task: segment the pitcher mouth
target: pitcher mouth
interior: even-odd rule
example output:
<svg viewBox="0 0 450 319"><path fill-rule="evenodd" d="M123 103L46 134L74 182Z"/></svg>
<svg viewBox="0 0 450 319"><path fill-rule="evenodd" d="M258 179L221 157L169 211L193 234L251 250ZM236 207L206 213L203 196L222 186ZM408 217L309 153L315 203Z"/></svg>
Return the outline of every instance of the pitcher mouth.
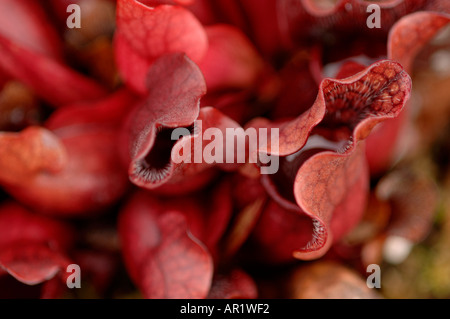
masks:
<svg viewBox="0 0 450 319"><path fill-rule="evenodd" d="M174 165L171 159L172 150L174 146L183 136L182 136L177 139L173 139L173 131L176 129L161 126L157 130L153 145L147 153L141 158L136 160L133 165L131 179L140 184L156 184L161 182L169 176L173 170ZM190 132L191 136L194 132L194 124L185 128Z"/></svg>

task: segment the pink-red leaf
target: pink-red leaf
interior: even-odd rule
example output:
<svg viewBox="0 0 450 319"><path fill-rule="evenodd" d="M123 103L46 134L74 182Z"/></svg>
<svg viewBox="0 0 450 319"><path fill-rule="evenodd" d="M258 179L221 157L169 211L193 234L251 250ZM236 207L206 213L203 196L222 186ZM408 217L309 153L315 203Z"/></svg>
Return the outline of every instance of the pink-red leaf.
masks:
<svg viewBox="0 0 450 319"><path fill-rule="evenodd" d="M56 31L51 24L42 7L36 1L18 0L5 0L0 2L0 34L16 44L35 52L57 60L61 60L61 47L60 40Z"/></svg>
<svg viewBox="0 0 450 319"><path fill-rule="evenodd" d="M258 293L256 285L252 278L247 274L243 271L239 269L234 269L228 273L224 274L220 274L215 277L213 281L211 289L208 296L208 299L254 299L258 297Z"/></svg>
<svg viewBox="0 0 450 319"><path fill-rule="evenodd" d="M125 261L131 277L147 298L206 298L212 281L213 265L212 259L205 247L189 232L185 216L180 211L168 209L161 210L160 204L150 197L145 198L145 193L141 193L129 202L122 212L119 222L119 228Z"/></svg>
<svg viewBox="0 0 450 319"><path fill-rule="evenodd" d="M56 221L40 215L33 214L17 203L7 202L0 205L0 247L7 247L17 242L29 242L41 244L56 250L66 250L72 246L74 239L74 234L73 229L66 224L59 221Z"/></svg>
<svg viewBox="0 0 450 319"><path fill-rule="evenodd" d="M325 80L321 86L328 114L324 121L331 120L346 123L353 130L349 138L350 144L346 146L343 153L323 152L313 156L302 165L297 173L294 185L294 194L297 204L316 221L315 227L316 235L312 243L312 250L307 247L306 251L315 251L325 246L327 236L328 222L335 225L333 233L335 240L339 238L350 229L363 213L368 185L367 168L364 157L364 153L358 142L367 138L375 125L389 118L395 117L400 113L409 97L411 88L411 80L399 65L388 61L375 63L365 71L354 76L340 81L333 81ZM330 221L333 215L335 222ZM349 218L344 223L343 218Z"/></svg>
<svg viewBox="0 0 450 319"><path fill-rule="evenodd" d="M375 125L388 119L398 116L410 96L411 80L399 64L389 61L379 61L356 75L341 80L325 79L320 86L320 92L314 105L297 119L281 124L280 137L280 151L274 152L268 147L269 153L281 155L280 171L272 176L263 176L263 182L272 198L288 209L310 217L312 221L312 238L306 246L293 251L295 257L302 259L310 259L319 257L327 251L330 245L330 234L336 241L354 226L364 211L368 182L368 171L364 154L364 145L359 143L368 137ZM309 226L299 221L297 229ZM304 122L303 118L310 119L309 124L305 127Z"/></svg>
<svg viewBox="0 0 450 319"><path fill-rule="evenodd" d="M166 167L167 163L163 163L159 168L153 169L154 163L151 163L151 149L158 145L158 132L161 140L161 133L164 128L169 129L179 127L187 127L192 125L199 114L199 100L206 92L206 87L203 76L197 66L183 54L173 54L164 56L153 65L148 75L148 86L150 91L146 101L136 108L130 115L123 131L123 145L127 147L132 160L129 170L132 181L141 186L158 182L167 176L161 176L162 172L167 172ZM169 147L168 154L159 153L163 150L158 150L157 160L168 160L162 157L171 156ZM162 145L173 143L169 135ZM150 169L144 170L147 165Z"/></svg>
<svg viewBox="0 0 450 319"><path fill-rule="evenodd" d="M53 172L35 171L24 178L5 182L4 187L9 193L22 202L46 214L69 215L80 215L101 212L120 198L128 186L127 176L118 158L117 144L117 134L114 129L108 126L90 125L81 125L77 126L71 126L59 129L54 132L67 153L67 159L57 172L50 162Z"/></svg>
<svg viewBox="0 0 450 319"><path fill-rule="evenodd" d="M189 298L205 298L208 290L211 284L212 264L211 257L207 254L205 249L197 240L186 233L186 223L183 216L180 214L169 212L159 217L158 222L163 232L163 242L155 251L151 252L147 255L147 261L143 266L143 279L142 289L145 296L149 298L168 298L172 299Z"/></svg>
<svg viewBox="0 0 450 319"><path fill-rule="evenodd" d="M443 28L450 23L450 15L431 12L418 12L404 17L394 25L390 32L388 44L388 58L400 62L407 72L412 72L412 64L416 56L425 45Z"/></svg>
<svg viewBox="0 0 450 319"><path fill-rule="evenodd" d="M56 173L64 167L67 161L67 153L64 146L56 135L46 129L39 127L31 126L21 132L17 133L4 132L0 134L0 182L9 184L22 183L28 183L35 175L44 173Z"/></svg>
<svg viewBox="0 0 450 319"><path fill-rule="evenodd" d="M400 63L407 72L413 72L413 63L416 56L427 44L434 37L450 22L450 16L432 12L416 12L408 15L400 19L391 29L389 35L387 53L388 58ZM392 162L392 160L397 143L397 136L399 136L401 130L406 124L408 113L408 109L395 119L386 121L379 126L367 140L367 155L369 162L370 169L372 174L378 174L386 170ZM383 152L378 151L383 148Z"/></svg>
<svg viewBox="0 0 450 319"><path fill-rule="evenodd" d="M55 130L66 126L92 123L116 126L120 126L123 120L135 104L137 99L132 93L125 89L122 89L102 99L94 101L84 102L68 105L53 112L49 119L46 121L45 125L48 129Z"/></svg>
<svg viewBox="0 0 450 319"><path fill-rule="evenodd" d="M301 259L314 259L323 255L328 249L327 240L329 235L333 236L331 240L337 240L354 227L362 216L365 207L369 181L369 176L363 147L359 146L352 154L333 154L329 152L320 153L304 163L297 174L294 186L294 195L299 206L313 221L313 236L306 246L295 253L295 257Z"/></svg>
<svg viewBox="0 0 450 319"><path fill-rule="evenodd" d="M199 64L207 83L208 90L223 89L244 88L253 86L260 75L263 67L263 61L251 43L242 32L235 28L225 25L216 25L205 28L209 41L209 46L206 54Z"/></svg>
<svg viewBox="0 0 450 319"><path fill-rule="evenodd" d="M51 279L61 272L66 270L67 266L71 263L60 253L54 251L42 244L30 243L19 243L2 249L0 252L0 267L7 271L12 276L21 282L30 285L35 285Z"/></svg>
<svg viewBox="0 0 450 319"><path fill-rule="evenodd" d="M239 124L233 121L214 108L207 107L200 110L200 99L206 92L206 87L204 79L198 67L188 58L183 54L177 53L161 57L152 67L148 75L148 86L150 90L146 101L137 107L130 115L122 132L121 145L127 146L131 159L129 166L129 173L131 181L138 186L165 192L177 193L195 189L202 185L213 176L212 165L205 163L203 156L203 147L207 147L202 139L202 133L212 126L222 131L226 128L240 128ZM176 136L176 140L172 140L172 133L175 128L182 128L188 131L187 136ZM200 160L193 158L198 156L200 152Z"/></svg>
<svg viewBox="0 0 450 319"><path fill-rule="evenodd" d="M161 4L156 1L147 4L155 6L148 6L137 0L119 0L117 8L117 20L119 32L118 39L116 43L117 62L127 83L138 92L145 93L148 88L145 84L145 76L150 65L157 59L165 54L183 52L197 63L203 58L208 46L206 34L202 26L191 12L181 6Z"/></svg>
<svg viewBox="0 0 450 319"><path fill-rule="evenodd" d="M34 90L35 93L56 107L85 100L100 98L106 94L106 90L94 81L58 62L42 54L32 51L13 42L9 39L0 34L0 67L3 68L8 75L24 83Z"/></svg>
<svg viewBox="0 0 450 319"><path fill-rule="evenodd" d="M0 275L2 282L8 281L4 276L11 275L17 280L27 285L35 285L44 283L40 290L40 297L56 297L59 291L54 289L61 284L61 277L54 277L64 271L69 262L65 255L66 251L73 246L75 237L73 230L67 224L38 215L33 214L18 204L11 202L0 205ZM10 282L13 290L17 283ZM9 289L8 283L3 289ZM53 284L53 278L57 280Z"/></svg>

